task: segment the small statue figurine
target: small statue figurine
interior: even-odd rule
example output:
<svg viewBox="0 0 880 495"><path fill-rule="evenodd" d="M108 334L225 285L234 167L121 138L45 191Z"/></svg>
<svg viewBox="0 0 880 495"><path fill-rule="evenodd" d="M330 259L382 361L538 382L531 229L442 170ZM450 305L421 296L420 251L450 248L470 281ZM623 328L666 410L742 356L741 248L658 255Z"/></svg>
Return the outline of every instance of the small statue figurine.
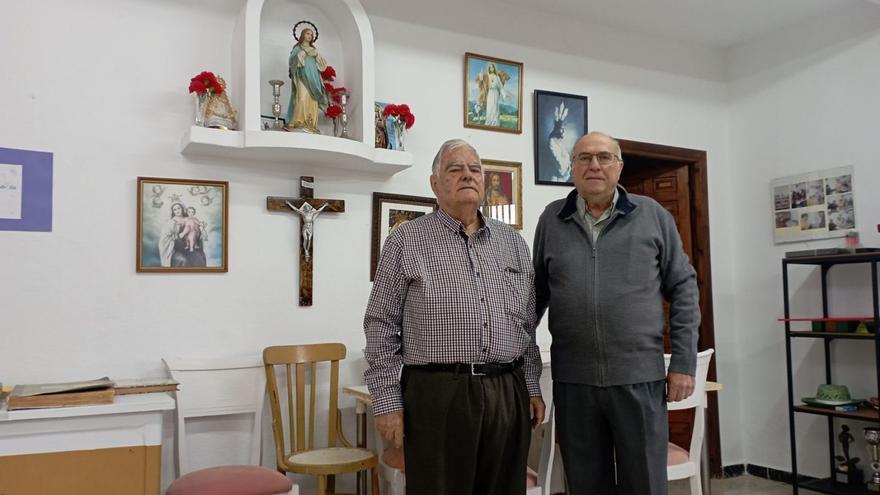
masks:
<svg viewBox="0 0 880 495"><path fill-rule="evenodd" d="M226 88L226 81L222 78L218 76L217 81L224 90L218 94L216 93L211 93L207 101L205 111L205 126L227 130L232 130L237 129L237 113L233 108L228 99Z"/></svg>
<svg viewBox="0 0 880 495"><path fill-rule="evenodd" d="M855 467L861 458L850 458L849 448L851 443L855 440L854 436L851 434L847 425L841 424L841 431L838 435L838 440L842 447L843 455L838 455L834 457L837 462L835 477L838 481L847 484L861 484L862 480L861 471Z"/></svg>
<svg viewBox="0 0 880 495"><path fill-rule="evenodd" d="M317 125L319 113L326 110L329 99L325 89L321 73L328 67L327 62L314 46L318 38L318 31L314 24L308 21L300 21L293 27L293 35L297 43L293 46L289 58L289 74L292 84L290 101L287 114L287 121L289 130L320 134ZM297 33L297 28L304 24L308 25Z"/></svg>
<svg viewBox="0 0 880 495"><path fill-rule="evenodd" d="M388 148L388 137L386 127L385 120L381 106L379 104L375 104L375 148L379 148L383 149Z"/></svg>

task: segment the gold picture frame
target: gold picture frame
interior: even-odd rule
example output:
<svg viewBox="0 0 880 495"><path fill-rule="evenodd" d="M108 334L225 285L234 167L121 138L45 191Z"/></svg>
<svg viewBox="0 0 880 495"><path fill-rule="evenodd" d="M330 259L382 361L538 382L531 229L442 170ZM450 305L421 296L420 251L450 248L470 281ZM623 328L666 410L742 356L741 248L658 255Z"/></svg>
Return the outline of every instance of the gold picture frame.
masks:
<svg viewBox="0 0 880 495"><path fill-rule="evenodd" d="M522 164L518 162L482 159L485 194L481 211L485 217L496 219L509 225L514 229L521 230L523 225L522 218L523 207L522 202Z"/></svg>
<svg viewBox="0 0 880 495"><path fill-rule="evenodd" d="M136 272L228 272L228 209L229 199L228 182L222 181L145 177L137 177L137 205Z"/></svg>
<svg viewBox="0 0 880 495"><path fill-rule="evenodd" d="M463 122L464 127L521 134L522 126L523 63L467 52L464 57Z"/></svg>

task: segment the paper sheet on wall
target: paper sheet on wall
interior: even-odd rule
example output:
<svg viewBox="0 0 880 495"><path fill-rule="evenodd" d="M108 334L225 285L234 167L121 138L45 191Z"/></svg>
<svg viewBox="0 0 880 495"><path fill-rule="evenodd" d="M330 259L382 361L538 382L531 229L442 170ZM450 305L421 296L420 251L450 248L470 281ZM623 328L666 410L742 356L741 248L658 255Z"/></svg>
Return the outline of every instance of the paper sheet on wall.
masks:
<svg viewBox="0 0 880 495"><path fill-rule="evenodd" d="M853 187L854 181L854 166L845 166L775 179L771 182L774 228L774 242L778 243L837 237L844 237L848 232L856 230Z"/></svg>
<svg viewBox="0 0 880 495"><path fill-rule="evenodd" d="M23 169L22 165L0 163L0 218L21 220L22 198L22 181Z"/></svg>

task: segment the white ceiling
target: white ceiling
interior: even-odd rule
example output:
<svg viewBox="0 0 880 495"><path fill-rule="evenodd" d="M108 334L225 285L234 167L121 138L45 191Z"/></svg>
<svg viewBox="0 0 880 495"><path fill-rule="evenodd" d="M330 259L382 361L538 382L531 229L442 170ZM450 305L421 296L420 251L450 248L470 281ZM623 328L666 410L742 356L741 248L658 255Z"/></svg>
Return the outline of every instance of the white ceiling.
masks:
<svg viewBox="0 0 880 495"><path fill-rule="evenodd" d="M831 14L838 10L867 2L878 4L879 0L498 0L503 3L559 15L572 19L578 19L588 23L690 43L695 43L714 48L729 48L769 34L776 30L792 26L817 17Z"/></svg>

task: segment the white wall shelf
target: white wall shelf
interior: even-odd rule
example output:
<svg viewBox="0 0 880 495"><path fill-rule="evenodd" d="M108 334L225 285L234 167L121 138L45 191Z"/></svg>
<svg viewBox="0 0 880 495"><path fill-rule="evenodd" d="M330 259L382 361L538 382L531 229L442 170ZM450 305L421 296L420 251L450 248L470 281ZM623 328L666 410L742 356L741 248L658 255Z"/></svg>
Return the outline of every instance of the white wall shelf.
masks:
<svg viewBox="0 0 880 495"><path fill-rule="evenodd" d="M291 162L312 164L335 168L393 175L412 166L414 158L410 152L378 149L359 141L326 136L301 133L270 131L228 131L197 126L191 126L181 139L181 151L184 155L280 162Z"/></svg>
<svg viewBox="0 0 880 495"><path fill-rule="evenodd" d="M334 168L392 175L411 167L413 163L412 153L374 148L375 129L374 114L375 91L374 46L371 24L359 0L247 0L242 9L233 33L230 93L233 103L240 105L240 131L228 131L191 126L181 138L181 152L186 155L254 160L308 163ZM271 114L271 89L266 81L273 78L287 78L287 55L294 42L290 30L297 21L305 18L312 19L319 25L320 37L316 45L338 72L335 86L346 86L351 92L349 130L354 139L343 139L332 136L268 131L261 129L261 115ZM289 90L282 87L282 108L286 112Z"/></svg>

